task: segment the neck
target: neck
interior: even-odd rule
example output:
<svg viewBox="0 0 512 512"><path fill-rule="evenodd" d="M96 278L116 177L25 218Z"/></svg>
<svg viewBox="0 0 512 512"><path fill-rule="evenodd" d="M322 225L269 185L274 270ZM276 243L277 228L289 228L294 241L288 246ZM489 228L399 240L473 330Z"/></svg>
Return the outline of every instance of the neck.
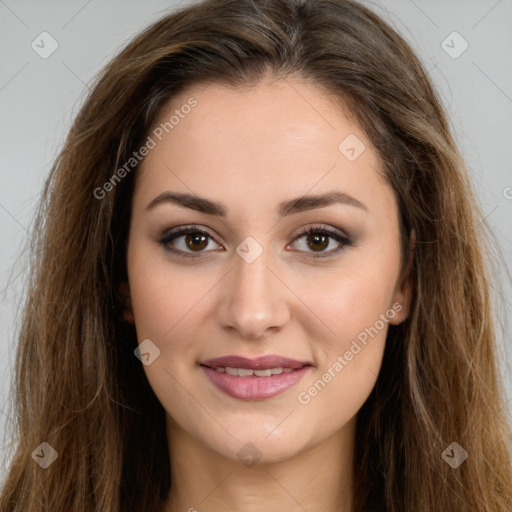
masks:
<svg viewBox="0 0 512 512"><path fill-rule="evenodd" d="M303 510L310 512L352 512L353 462L353 452L355 437L355 417L334 435L313 447L305 448L287 459L248 466L237 460L226 457L199 443L168 418L167 425L172 480L172 484L167 503L166 512L219 512L227 510L239 512L265 512L277 510L284 512Z"/></svg>

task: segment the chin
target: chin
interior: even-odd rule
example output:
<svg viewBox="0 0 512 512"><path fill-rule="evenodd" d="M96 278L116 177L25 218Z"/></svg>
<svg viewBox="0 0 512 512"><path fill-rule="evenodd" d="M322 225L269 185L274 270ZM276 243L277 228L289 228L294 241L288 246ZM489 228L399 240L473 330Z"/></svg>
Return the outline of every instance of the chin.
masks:
<svg viewBox="0 0 512 512"><path fill-rule="evenodd" d="M220 455L233 461L239 462L249 467L255 464L272 464L281 462L292 458L298 455L308 448L308 440L303 438L296 432L286 431L278 436L272 434L268 435L268 431L262 432L261 428L256 430L246 431L242 432L238 430L237 435L225 440L222 444L216 443L212 445L208 443L210 447Z"/></svg>

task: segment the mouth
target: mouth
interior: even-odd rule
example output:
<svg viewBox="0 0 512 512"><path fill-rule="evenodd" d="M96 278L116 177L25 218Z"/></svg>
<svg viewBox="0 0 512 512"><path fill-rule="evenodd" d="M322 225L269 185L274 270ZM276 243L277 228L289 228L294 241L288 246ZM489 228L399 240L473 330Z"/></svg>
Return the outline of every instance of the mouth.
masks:
<svg viewBox="0 0 512 512"><path fill-rule="evenodd" d="M301 361L272 355L252 359L236 356L230 356L204 361L200 366L214 386L224 393L233 398L249 401L263 400L283 393L297 384L313 366L311 362Z"/></svg>
<svg viewBox="0 0 512 512"><path fill-rule="evenodd" d="M219 366L217 367L209 367L212 369L220 373L225 373L236 376L245 377L255 376L258 377L269 377L272 375L279 375L279 374L292 372L297 370L290 368L276 367L274 368L260 369L241 368L225 367Z"/></svg>

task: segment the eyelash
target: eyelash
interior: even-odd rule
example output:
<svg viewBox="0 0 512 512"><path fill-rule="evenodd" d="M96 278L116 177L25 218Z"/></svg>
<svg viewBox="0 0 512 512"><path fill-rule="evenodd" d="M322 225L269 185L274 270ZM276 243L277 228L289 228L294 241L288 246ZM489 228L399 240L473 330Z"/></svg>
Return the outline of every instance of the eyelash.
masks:
<svg viewBox="0 0 512 512"><path fill-rule="evenodd" d="M203 257L204 250L196 253L191 253L170 248L168 244L175 239L188 234L201 234L207 236L216 243L214 239L210 234L203 230L194 226L188 226L167 232L157 241L163 246L165 250L172 253L183 257L192 258ZM328 258L338 254L346 246L352 246L352 241L345 237L323 225L319 227L306 227L301 229L294 241L308 235L313 235L317 234L324 235L337 241L342 246L335 250L332 250L325 255L320 255L316 253L312 252L310 257L313 259Z"/></svg>

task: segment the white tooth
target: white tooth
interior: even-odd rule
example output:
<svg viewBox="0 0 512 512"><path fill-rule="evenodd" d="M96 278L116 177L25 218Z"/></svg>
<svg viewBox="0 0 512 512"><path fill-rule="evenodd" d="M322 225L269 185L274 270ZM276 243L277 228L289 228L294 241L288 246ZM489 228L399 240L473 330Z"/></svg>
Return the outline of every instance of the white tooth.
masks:
<svg viewBox="0 0 512 512"><path fill-rule="evenodd" d="M272 375L276 375L284 373L288 373L295 370L289 368L285 368L279 367L267 369L256 370L239 368L225 367L216 367L215 370L219 372L224 372L230 375L237 376L246 377L254 375L258 377L268 377Z"/></svg>
<svg viewBox="0 0 512 512"><path fill-rule="evenodd" d="M271 376L272 373L270 369L266 369L262 370L254 370L254 374L259 377L267 377Z"/></svg>

